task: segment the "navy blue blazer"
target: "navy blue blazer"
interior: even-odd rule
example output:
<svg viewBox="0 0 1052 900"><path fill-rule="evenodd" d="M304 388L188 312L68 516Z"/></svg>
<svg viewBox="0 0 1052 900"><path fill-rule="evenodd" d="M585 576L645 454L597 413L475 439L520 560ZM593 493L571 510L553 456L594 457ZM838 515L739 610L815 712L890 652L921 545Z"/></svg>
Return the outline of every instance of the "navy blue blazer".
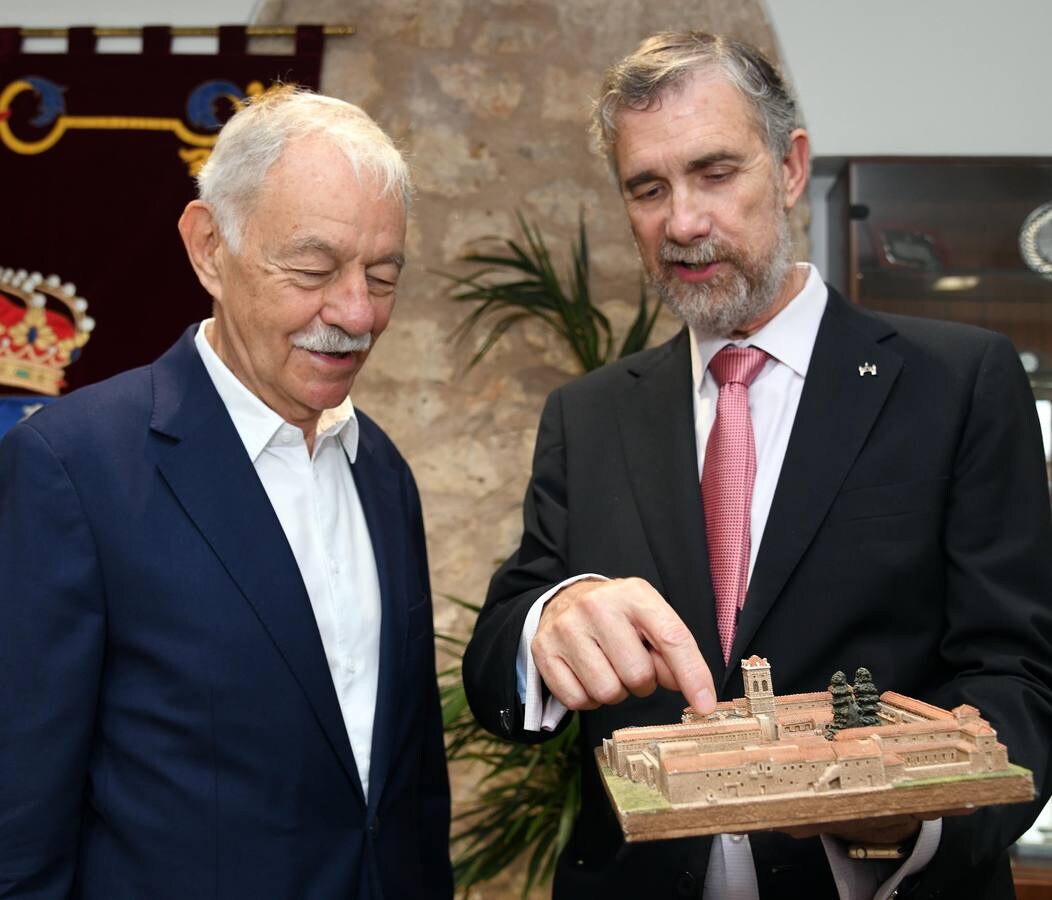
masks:
<svg viewBox="0 0 1052 900"><path fill-rule="evenodd" d="M360 412L360 452L352 468L376 555L382 602L380 666L368 797L364 797L312 609L289 545L239 437L193 346L194 325L158 362L74 393L10 431L0 445L0 896L120 900L210 898L362 898L451 897L452 885L448 851L449 797L435 672L431 600L419 498L410 471L382 430Z"/></svg>

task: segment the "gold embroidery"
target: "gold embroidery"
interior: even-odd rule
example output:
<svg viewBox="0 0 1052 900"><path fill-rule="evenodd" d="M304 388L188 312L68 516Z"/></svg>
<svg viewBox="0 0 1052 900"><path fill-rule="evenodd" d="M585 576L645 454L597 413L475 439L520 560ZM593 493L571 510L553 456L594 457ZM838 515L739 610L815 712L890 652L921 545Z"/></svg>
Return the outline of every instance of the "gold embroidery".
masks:
<svg viewBox="0 0 1052 900"><path fill-rule="evenodd" d="M24 141L15 135L9 124L10 110L16 97L26 91L37 91L29 81L18 79L8 84L0 95L0 139L11 150L22 155L36 155L51 149L68 130L124 130L171 131L185 146L178 151L191 176L195 176L206 163L219 134L201 134L190 129L180 119L167 117L107 116L73 116L62 114L56 118L50 132L44 137L35 141ZM255 97L265 92L261 81L253 81L247 86L246 95ZM243 99L232 94L224 94L238 110L243 104Z"/></svg>

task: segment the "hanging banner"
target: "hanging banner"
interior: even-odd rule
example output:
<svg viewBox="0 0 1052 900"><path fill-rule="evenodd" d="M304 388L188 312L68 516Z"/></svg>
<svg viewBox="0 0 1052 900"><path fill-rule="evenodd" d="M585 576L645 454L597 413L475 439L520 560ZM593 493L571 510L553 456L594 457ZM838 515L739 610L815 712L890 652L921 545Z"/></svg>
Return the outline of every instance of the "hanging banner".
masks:
<svg viewBox="0 0 1052 900"><path fill-rule="evenodd" d="M0 394L16 395L10 408L32 407L27 395L52 396L152 361L177 339L188 324L210 315L210 302L189 265L175 226L184 205L196 195L193 178L210 154L220 128L242 100L281 80L317 89L324 40L321 26L300 26L293 55L250 55L245 27L221 27L217 55L172 54L169 27L144 28L142 54L98 54L93 28L70 28L67 54L24 54L18 29L0 28L0 177L6 197L0 249Z"/></svg>

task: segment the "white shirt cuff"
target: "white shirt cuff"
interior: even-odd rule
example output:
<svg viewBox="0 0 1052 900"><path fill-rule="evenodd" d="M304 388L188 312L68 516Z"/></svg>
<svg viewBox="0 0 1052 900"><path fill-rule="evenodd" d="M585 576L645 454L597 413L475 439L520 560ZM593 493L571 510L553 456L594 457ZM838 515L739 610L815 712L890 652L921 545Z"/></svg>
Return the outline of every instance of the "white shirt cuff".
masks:
<svg viewBox="0 0 1052 900"><path fill-rule="evenodd" d="M595 574L581 574L565 580L544 593L534 602L525 620L520 638L516 662L517 683L519 687L519 699L525 706L523 728L527 731L551 731L555 729L567 712L566 707L552 695L543 703L542 681L529 648L536 633L545 603L563 588L582 580L608 580L603 576Z"/></svg>
<svg viewBox="0 0 1052 900"><path fill-rule="evenodd" d="M874 860L853 860L847 854L847 847L841 840L822 834L822 841L841 900L888 900L905 878L920 871L930 862L939 846L941 837L942 819L923 821L912 852L890 877L881 882L881 875L887 871L886 865Z"/></svg>

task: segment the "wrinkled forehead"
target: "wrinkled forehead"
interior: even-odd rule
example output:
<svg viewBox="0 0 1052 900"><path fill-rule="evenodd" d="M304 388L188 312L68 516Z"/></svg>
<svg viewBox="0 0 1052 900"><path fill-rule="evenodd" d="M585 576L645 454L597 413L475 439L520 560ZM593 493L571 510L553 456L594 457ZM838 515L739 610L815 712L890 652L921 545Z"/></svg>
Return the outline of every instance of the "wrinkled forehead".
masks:
<svg viewBox="0 0 1052 900"><path fill-rule="evenodd" d="M620 182L656 168L687 165L698 166L702 160L731 159L757 159L767 145L750 112L748 103L735 85L726 79L704 78L691 79L676 91L664 92L644 109L626 109L621 112L619 127L612 154L615 175Z"/></svg>

